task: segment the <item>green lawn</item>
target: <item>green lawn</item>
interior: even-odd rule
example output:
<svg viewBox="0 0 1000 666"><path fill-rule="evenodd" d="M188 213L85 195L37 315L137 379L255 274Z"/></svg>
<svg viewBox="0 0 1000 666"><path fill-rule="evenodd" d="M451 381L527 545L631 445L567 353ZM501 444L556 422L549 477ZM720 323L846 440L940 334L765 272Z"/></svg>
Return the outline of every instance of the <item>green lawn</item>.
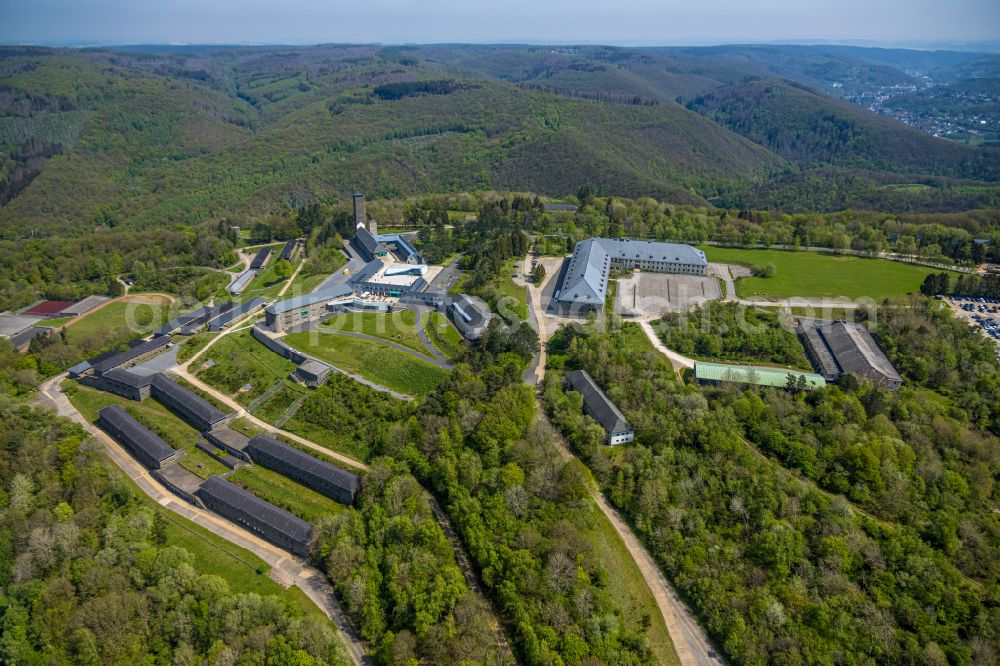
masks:
<svg viewBox="0 0 1000 666"><path fill-rule="evenodd" d="M326 270L316 273L310 272L308 266L303 267L302 271L298 274L287 292L285 296L292 296L309 293L334 272L339 271L348 260L346 254L342 251L337 251L337 265L326 263ZM303 257L302 261L306 261Z"/></svg>
<svg viewBox="0 0 1000 666"><path fill-rule="evenodd" d="M397 349L372 341L312 331L289 334L284 339L287 344L349 372L355 373L393 390L413 396L425 396L447 377L447 372Z"/></svg>
<svg viewBox="0 0 1000 666"><path fill-rule="evenodd" d="M522 321L527 319L527 288L515 285L511 277L515 272L521 274L521 261L517 259L512 259L505 268L505 272L498 280L496 285L499 298L504 300L504 304L518 316ZM502 309L502 305L498 302L498 309Z"/></svg>
<svg viewBox="0 0 1000 666"><path fill-rule="evenodd" d="M926 275L940 270L888 260L808 252L702 247L709 261L750 265L774 264L776 273L770 278L749 277L738 280L735 286L739 297L785 298L794 296L811 297L844 297L850 299L865 297L879 300L885 297L917 292Z"/></svg>
<svg viewBox="0 0 1000 666"><path fill-rule="evenodd" d="M246 302L256 297L262 297L270 299L274 299L280 291L287 279L277 276L274 269L277 261L273 256L269 262L254 278L239 297L240 302Z"/></svg>
<svg viewBox="0 0 1000 666"><path fill-rule="evenodd" d="M400 310L392 313L360 312L351 312L340 314L323 323L322 326L330 329L360 333L388 340L424 354L429 353L419 336L417 330L416 312L409 310Z"/></svg>
<svg viewBox="0 0 1000 666"><path fill-rule="evenodd" d="M280 474L256 465L242 467L228 478L231 482L251 492L258 497L290 512L311 523L315 523L321 516L347 510L346 506L295 482Z"/></svg>
<svg viewBox="0 0 1000 666"><path fill-rule="evenodd" d="M74 316L65 316L63 317L50 318L38 322L37 327L56 328L66 323L74 318Z"/></svg>
<svg viewBox="0 0 1000 666"><path fill-rule="evenodd" d="M449 359L454 360L461 356L465 350L462 336L454 327L444 314L437 312L432 312L423 316L423 324L428 337L437 349Z"/></svg>
<svg viewBox="0 0 1000 666"><path fill-rule="evenodd" d="M67 380L64 385L67 389L67 395L72 403L89 422L96 422L99 409L115 404L122 406L131 416L158 435L172 447L184 453L180 460L181 466L202 478L226 473L229 469L194 446L200 435L196 430L155 400L148 398L140 403Z"/></svg>
<svg viewBox="0 0 1000 666"><path fill-rule="evenodd" d="M177 341L180 346L177 352L177 362L183 363L193 356L204 347L220 333L215 332L204 331L184 339L185 336L179 336Z"/></svg>
<svg viewBox="0 0 1000 666"><path fill-rule="evenodd" d="M310 293L330 275L326 273L316 273L308 274L303 271L296 276L284 297L290 297Z"/></svg>
<svg viewBox="0 0 1000 666"><path fill-rule="evenodd" d="M127 328L135 333L136 337L145 335L164 322L169 301L166 297L149 295L147 303L116 301L86 315L66 329L67 338L71 344L85 338L97 335L112 336L114 332Z"/></svg>
<svg viewBox="0 0 1000 666"><path fill-rule="evenodd" d="M191 370L200 380L229 395L235 395L235 399L242 405L248 404L279 381L283 381L296 368L295 364L265 347L253 337L247 329L226 335L215 344L192 365ZM236 394L245 383L252 387L247 391ZM216 365L205 368L205 363L212 361Z"/></svg>

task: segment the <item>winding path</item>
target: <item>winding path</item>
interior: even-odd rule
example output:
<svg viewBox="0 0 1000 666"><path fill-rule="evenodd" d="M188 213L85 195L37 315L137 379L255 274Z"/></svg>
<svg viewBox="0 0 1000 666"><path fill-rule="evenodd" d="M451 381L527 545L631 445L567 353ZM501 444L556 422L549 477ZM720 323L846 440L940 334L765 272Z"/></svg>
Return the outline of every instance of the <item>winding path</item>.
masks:
<svg viewBox="0 0 1000 666"><path fill-rule="evenodd" d="M694 369L695 360L684 356L666 347L659 338L648 320L643 320L638 322L640 327L654 347L668 358L675 370L679 371L685 368Z"/></svg>
<svg viewBox="0 0 1000 666"><path fill-rule="evenodd" d="M217 536L251 552L270 566L269 576L284 587L294 585L303 591L337 627L352 663L358 666L365 666L373 662L367 655L360 637L348 621L323 574L303 561L212 513L178 499L149 475L147 471L108 435L88 422L69 401L58 387L68 374L64 373L48 380L39 387L40 396L54 408L57 414L75 421L103 445L111 460L147 495L164 508L210 531Z"/></svg>
<svg viewBox="0 0 1000 666"><path fill-rule="evenodd" d="M655 600L681 664L701 666L723 666L725 663L721 656L711 645L706 633L687 606L679 597L658 567L652 557L617 511L606 499L596 484L590 484L591 496L621 539ZM538 332L541 351L533 361L530 374L526 371L525 381L537 385L541 383L545 370L545 352L548 336L541 307L541 293L546 283L556 276L548 275L541 285L527 283L529 307L529 323ZM556 437L561 454L566 460L576 458L562 438ZM547 416L539 404L538 408L539 418L547 420ZM526 257L525 268L529 264Z"/></svg>

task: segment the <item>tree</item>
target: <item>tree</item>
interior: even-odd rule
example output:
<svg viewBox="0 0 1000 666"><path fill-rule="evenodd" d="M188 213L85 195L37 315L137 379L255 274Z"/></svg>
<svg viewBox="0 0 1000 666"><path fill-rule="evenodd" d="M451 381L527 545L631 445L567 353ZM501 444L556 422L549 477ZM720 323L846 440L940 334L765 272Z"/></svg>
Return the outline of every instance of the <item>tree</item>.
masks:
<svg viewBox="0 0 1000 666"><path fill-rule="evenodd" d="M531 275L532 281L536 284L540 284L544 280L545 274L545 270L544 266L539 262L533 269Z"/></svg>
<svg viewBox="0 0 1000 666"><path fill-rule="evenodd" d="M282 279L287 279L294 272L290 263L287 259L279 259L275 264L274 269L273 269L276 276Z"/></svg>

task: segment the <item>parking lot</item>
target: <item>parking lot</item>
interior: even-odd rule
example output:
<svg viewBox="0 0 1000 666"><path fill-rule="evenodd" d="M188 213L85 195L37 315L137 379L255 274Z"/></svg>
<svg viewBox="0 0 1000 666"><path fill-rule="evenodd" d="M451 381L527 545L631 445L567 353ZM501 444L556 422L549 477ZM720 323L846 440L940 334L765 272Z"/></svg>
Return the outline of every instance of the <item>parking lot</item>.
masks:
<svg viewBox="0 0 1000 666"><path fill-rule="evenodd" d="M989 337L1000 347L1000 299L991 299L953 296L945 299L957 316L964 319L981 330L983 334Z"/></svg>

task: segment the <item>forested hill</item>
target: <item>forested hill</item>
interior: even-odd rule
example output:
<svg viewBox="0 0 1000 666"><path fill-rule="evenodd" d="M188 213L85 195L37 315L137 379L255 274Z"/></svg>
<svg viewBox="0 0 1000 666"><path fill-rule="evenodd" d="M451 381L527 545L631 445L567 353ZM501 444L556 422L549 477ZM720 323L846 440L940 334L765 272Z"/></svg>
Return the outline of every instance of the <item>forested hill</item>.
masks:
<svg viewBox="0 0 1000 666"><path fill-rule="evenodd" d="M437 46L418 47L322 46L305 47L84 50L7 47L0 51L0 239L82 233L100 227L191 224L203 220L252 218L361 190L374 197L499 188L562 196L588 183L604 194L656 197L673 203L705 204L707 200L741 206L749 199L763 207L801 208L798 175L806 169L828 167L868 170L868 183L894 173L949 194L931 197L881 186L847 187L844 195L824 202L862 201L903 210L954 210L982 206L1000 197L997 151L954 145L780 80L758 85L746 79L762 74L760 62L654 50L599 47ZM801 78L796 72L809 70L793 53L766 71ZM688 109L678 99L699 101ZM749 104L745 119L736 108Z"/></svg>
<svg viewBox="0 0 1000 666"><path fill-rule="evenodd" d="M686 106L694 110L786 158L806 167L829 165L894 172L930 174L992 181L1000 178L1000 153L973 149L963 145L943 141L857 106L825 96L801 86L773 79L757 78L718 88L690 100Z"/></svg>

